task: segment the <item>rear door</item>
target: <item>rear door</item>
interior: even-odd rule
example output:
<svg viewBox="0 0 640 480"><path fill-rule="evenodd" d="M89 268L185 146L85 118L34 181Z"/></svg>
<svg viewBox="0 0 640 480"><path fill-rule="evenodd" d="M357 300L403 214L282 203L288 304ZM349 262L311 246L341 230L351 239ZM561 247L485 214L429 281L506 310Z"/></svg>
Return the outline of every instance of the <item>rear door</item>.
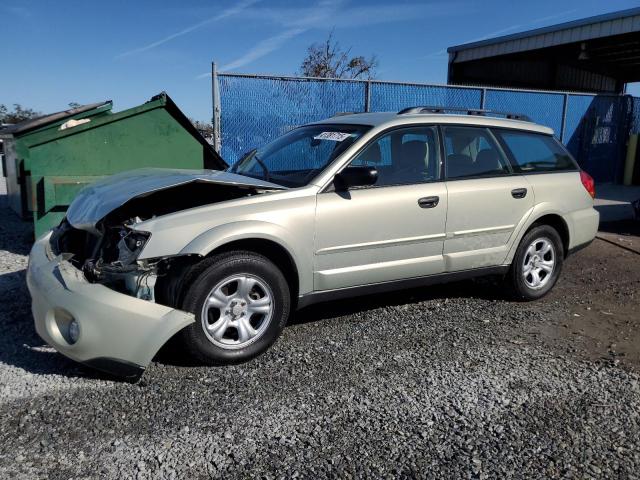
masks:
<svg viewBox="0 0 640 480"><path fill-rule="evenodd" d="M519 224L529 216L534 204L534 197L530 184L524 176L514 173L499 143L487 128L460 126L442 126L445 155L446 184L449 199L444 250L444 258L447 271L458 271L500 265L506 257L511 239Z"/></svg>

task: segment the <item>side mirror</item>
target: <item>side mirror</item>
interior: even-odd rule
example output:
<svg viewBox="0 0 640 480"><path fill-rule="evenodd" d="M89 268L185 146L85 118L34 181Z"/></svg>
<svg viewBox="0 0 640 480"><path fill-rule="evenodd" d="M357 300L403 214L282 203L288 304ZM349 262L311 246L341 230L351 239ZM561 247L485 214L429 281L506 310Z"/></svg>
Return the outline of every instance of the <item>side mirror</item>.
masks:
<svg viewBox="0 0 640 480"><path fill-rule="evenodd" d="M334 177L334 185L336 190L347 190L351 187L369 186L375 184L378 179L378 172L375 167L367 166L351 166L346 168Z"/></svg>

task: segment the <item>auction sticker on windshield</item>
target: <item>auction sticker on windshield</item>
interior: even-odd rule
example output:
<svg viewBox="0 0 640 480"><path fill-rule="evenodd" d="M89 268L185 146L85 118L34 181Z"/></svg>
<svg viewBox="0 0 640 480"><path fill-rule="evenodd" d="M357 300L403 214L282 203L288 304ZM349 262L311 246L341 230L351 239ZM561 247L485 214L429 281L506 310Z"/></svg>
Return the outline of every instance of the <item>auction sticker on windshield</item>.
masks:
<svg viewBox="0 0 640 480"><path fill-rule="evenodd" d="M313 138L317 140L326 140L338 142L341 142L350 137L351 135L350 133L336 132L323 132L313 137Z"/></svg>

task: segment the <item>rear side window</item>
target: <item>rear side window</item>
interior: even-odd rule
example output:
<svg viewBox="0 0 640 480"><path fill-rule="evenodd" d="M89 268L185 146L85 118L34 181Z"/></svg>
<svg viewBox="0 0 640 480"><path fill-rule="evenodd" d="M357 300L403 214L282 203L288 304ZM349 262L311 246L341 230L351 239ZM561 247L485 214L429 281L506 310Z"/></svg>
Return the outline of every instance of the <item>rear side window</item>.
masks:
<svg viewBox="0 0 640 480"><path fill-rule="evenodd" d="M555 171L575 170L576 166L570 156L562 146L552 137L547 135L513 131L498 130L494 131L502 140L505 146L509 151L514 162L514 169L521 173Z"/></svg>

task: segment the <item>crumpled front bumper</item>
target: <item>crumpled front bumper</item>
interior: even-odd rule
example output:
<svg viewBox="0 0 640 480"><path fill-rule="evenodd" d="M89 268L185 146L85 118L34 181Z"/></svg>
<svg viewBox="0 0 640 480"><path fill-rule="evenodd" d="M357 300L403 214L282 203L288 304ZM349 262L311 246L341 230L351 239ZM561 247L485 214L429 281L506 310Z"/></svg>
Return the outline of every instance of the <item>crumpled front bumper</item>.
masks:
<svg viewBox="0 0 640 480"><path fill-rule="evenodd" d="M27 283L32 299L32 309L36 330L42 339L62 354L74 360L113 374L133 379L138 378L163 344L177 332L194 321L193 314L132 297L115 291L103 285L89 283L81 272L62 256L55 256L50 249L49 234L39 239L31 250L27 275ZM79 324L79 335L76 342L72 343L69 334L69 325L73 319Z"/></svg>

